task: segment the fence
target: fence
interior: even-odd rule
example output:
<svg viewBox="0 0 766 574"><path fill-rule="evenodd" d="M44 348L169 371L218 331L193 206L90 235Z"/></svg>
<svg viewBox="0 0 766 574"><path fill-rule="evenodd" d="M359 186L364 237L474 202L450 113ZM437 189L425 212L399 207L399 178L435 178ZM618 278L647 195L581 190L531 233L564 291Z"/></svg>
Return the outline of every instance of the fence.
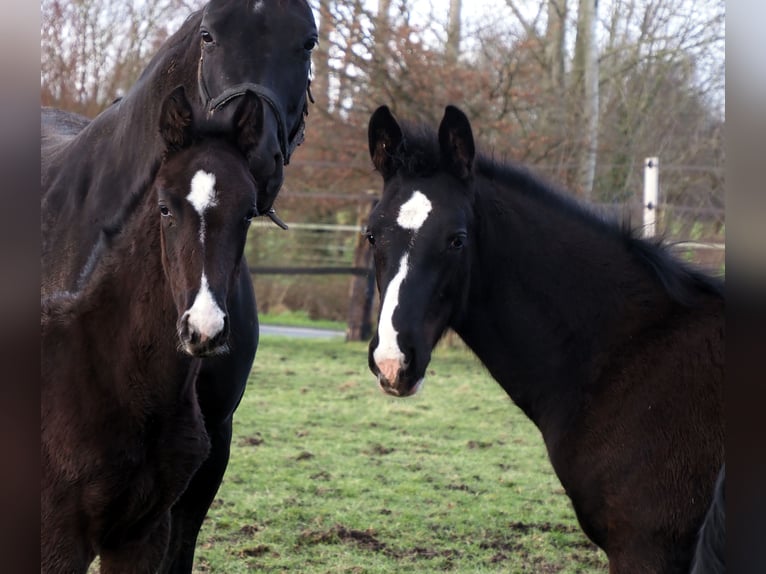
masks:
<svg viewBox="0 0 766 574"><path fill-rule="evenodd" d="M371 253L362 234L367 215L374 204L376 192L358 195L285 191L280 197L280 205L300 204L301 208L279 212L288 221L289 231L285 232L266 220L256 221L248 248L248 255L261 310L304 309L313 318L340 320L347 324L346 334L347 340L364 340L370 337L376 293L372 268ZM647 238L660 233L681 257L716 272L724 270L724 210L710 207L671 204L663 201L658 158L647 158L644 164L644 186L643 205L627 203L601 204L603 209L616 215L641 211L643 218L643 233ZM290 221L291 215L300 216L307 204L320 201L339 206L325 210L324 218L344 222Z"/></svg>
<svg viewBox="0 0 766 574"><path fill-rule="evenodd" d="M355 198L355 224L337 224L306 222L288 222L289 233L285 233L268 221L256 221L257 246L265 235L273 237L270 253L279 255L280 263L275 265L268 253L256 248L255 264L250 265L258 296L271 294L271 300L266 301L266 307L300 307L321 318L341 319L346 322L346 340L366 340L371 336L375 289L372 256L362 232L374 200L367 195ZM268 276L280 276L284 278L313 275L314 279L310 284L303 280L299 283L289 281L280 289L275 280L269 280ZM322 199L348 202L350 196L343 194L323 194ZM315 278L320 277L342 278L342 282L320 284ZM312 194L286 193L287 197L311 198ZM290 298L290 289L297 292ZM259 289L258 281L262 283L263 289Z"/></svg>

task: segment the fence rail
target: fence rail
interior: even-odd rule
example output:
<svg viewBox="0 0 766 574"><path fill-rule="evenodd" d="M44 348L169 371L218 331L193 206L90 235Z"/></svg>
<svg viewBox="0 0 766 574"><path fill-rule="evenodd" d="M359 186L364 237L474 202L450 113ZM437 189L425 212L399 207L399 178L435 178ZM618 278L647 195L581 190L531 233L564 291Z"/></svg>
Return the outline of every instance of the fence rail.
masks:
<svg viewBox="0 0 766 574"><path fill-rule="evenodd" d="M368 268L354 267L324 267L302 266L249 266L250 274L280 275L347 275L362 276L366 277L373 274L373 270Z"/></svg>

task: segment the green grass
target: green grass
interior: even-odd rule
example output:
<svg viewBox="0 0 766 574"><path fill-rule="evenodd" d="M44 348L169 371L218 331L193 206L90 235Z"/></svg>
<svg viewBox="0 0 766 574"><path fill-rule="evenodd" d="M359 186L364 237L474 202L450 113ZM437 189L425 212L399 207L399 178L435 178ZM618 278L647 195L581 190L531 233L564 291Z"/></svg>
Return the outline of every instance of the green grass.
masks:
<svg viewBox="0 0 766 574"><path fill-rule="evenodd" d="M350 573L533 572L606 572L606 558L580 532L569 502L550 467L539 432L512 403L466 349L442 348L434 356L423 391L414 398L398 399L382 395L368 370L365 344L336 341L310 341L263 336L246 394L235 416L235 434L226 477L199 536L195 572L237 573L252 572Z"/></svg>
<svg viewBox="0 0 766 574"><path fill-rule="evenodd" d="M341 331L345 331L346 323L337 321L318 319L311 319L306 311L300 310L285 310L278 313L263 313L259 312L259 320L260 324L269 325L280 325L289 326L312 327L326 329L332 329Z"/></svg>

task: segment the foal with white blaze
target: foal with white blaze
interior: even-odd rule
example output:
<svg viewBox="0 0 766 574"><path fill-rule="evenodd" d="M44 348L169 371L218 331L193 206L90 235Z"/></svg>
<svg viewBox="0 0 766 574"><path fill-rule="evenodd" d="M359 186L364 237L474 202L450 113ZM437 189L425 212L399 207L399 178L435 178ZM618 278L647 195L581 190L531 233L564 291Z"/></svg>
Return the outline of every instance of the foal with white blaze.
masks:
<svg viewBox="0 0 766 574"><path fill-rule="evenodd" d="M165 100L159 128L168 148L154 180L145 192L126 198L123 208L104 230L76 291L41 297L41 572L84 574L95 557L100 555L101 573L169 572L179 533L170 513L209 456L212 438L199 405L199 396L210 390L198 383L206 362L222 360L229 348L237 351L239 340L230 340L227 306L246 266L241 264L250 220L255 216L258 191L244 154L256 144L264 112L260 99L250 93L240 99L231 121L193 121L193 111L181 87Z"/></svg>
<svg viewBox="0 0 766 574"><path fill-rule="evenodd" d="M611 574L688 574L699 528L703 521L724 456L723 392L724 350L724 299L722 282L679 261L664 245L642 239L636 232L599 216L521 166L476 153L470 121L458 108L447 106L438 130L400 124L384 105L371 116L368 135L371 160L383 178L383 192L369 219L366 235L373 249L377 284L382 301L378 329L369 344L368 363L384 393L399 397L411 396L420 389L435 345L448 328L453 328L514 402L540 429L554 470L569 497L584 533L608 554Z"/></svg>

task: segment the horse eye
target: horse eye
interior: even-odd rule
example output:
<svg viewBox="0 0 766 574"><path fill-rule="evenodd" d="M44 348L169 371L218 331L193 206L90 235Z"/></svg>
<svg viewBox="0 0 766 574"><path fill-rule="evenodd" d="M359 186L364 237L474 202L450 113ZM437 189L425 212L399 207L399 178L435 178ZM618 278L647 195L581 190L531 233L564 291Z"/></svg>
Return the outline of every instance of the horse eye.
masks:
<svg viewBox="0 0 766 574"><path fill-rule="evenodd" d="M459 250L463 248L465 244L465 234L457 234L450 239L449 245L449 249L454 250Z"/></svg>
<svg viewBox="0 0 766 574"><path fill-rule="evenodd" d="M170 215L170 211L168 207L164 205L160 205L160 212L163 217L166 217Z"/></svg>
<svg viewBox="0 0 766 574"><path fill-rule="evenodd" d="M201 38L204 43L209 44L213 42L213 38L211 34L206 30L201 30L200 35L201 33Z"/></svg>
<svg viewBox="0 0 766 574"><path fill-rule="evenodd" d="M304 50L310 52L316 47L318 42L316 38L309 38L304 44Z"/></svg>
<svg viewBox="0 0 766 574"><path fill-rule="evenodd" d="M374 246L375 244L375 237L372 233L368 232L365 235L368 242L371 246Z"/></svg>

